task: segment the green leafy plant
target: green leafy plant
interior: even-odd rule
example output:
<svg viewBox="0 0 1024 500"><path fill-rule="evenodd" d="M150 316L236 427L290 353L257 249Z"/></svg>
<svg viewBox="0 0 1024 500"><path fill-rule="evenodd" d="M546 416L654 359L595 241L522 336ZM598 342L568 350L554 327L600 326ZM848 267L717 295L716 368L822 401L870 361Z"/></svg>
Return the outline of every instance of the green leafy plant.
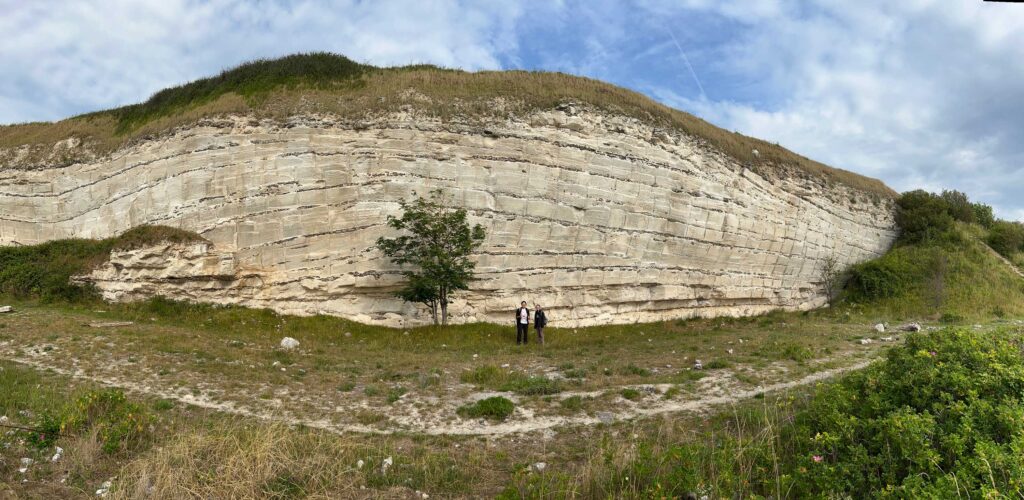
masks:
<svg viewBox="0 0 1024 500"><path fill-rule="evenodd" d="M465 418L484 418L494 420L506 420L514 411L515 405L511 400L498 396L484 399L478 401L458 408L457 414Z"/></svg>
<svg viewBox="0 0 1024 500"><path fill-rule="evenodd" d="M376 243L381 252L397 265L413 267L403 272L408 282L396 295L406 301L422 303L430 310L434 324L447 324L449 303L454 292L468 289L473 277L475 263L469 258L472 252L481 245L485 237L485 231L479 224L469 227L466 209L454 207L441 190L434 190L428 198L417 197L412 201L400 200L402 217L389 216L387 220L390 227L411 233L393 238L379 238Z"/></svg>

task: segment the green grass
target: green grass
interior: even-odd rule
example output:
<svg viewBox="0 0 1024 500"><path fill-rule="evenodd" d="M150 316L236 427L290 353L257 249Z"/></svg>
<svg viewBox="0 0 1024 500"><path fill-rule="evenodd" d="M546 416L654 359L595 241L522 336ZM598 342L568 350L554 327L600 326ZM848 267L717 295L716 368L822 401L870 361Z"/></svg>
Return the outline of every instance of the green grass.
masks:
<svg viewBox="0 0 1024 500"><path fill-rule="evenodd" d="M71 283L70 277L86 273L96 266L108 260L111 251L128 250L161 242L179 242L202 241L195 233L164 226L138 226L116 237L100 240L76 239L59 240L32 246L0 247L0 293L21 298L37 298L50 301L56 300L72 302L95 299L95 295L89 288Z"/></svg>
<svg viewBox="0 0 1024 500"><path fill-rule="evenodd" d="M460 407L456 412L461 416L465 418L484 418L501 421L506 419L514 413L515 405L511 400L499 396L483 399L471 404Z"/></svg>
<svg viewBox="0 0 1024 500"><path fill-rule="evenodd" d="M991 251L969 225L960 225L948 240L900 245L894 248L883 257L855 266L844 299L846 311L861 312L883 317L918 317L937 318L941 316L969 319L989 317L997 308L1005 315L1024 316L1024 280Z"/></svg>
<svg viewBox="0 0 1024 500"><path fill-rule="evenodd" d="M0 159L4 149L30 145L29 154L22 160L31 165L50 160L54 144L71 136L84 140L97 153L103 155L144 136L155 135L205 117L236 113L278 119L302 112L326 112L356 120L413 106L425 114L445 119L488 119L530 115L532 111L552 109L566 101L578 102L701 138L720 150L759 171L789 176L791 166L825 183L839 182L865 192L864 202L878 202L896 197L894 192L879 181L817 163L775 144L724 130L690 114L664 106L639 93L591 79L552 72L500 71L467 72L420 65L395 68L380 68L359 64L337 54L311 53L250 62L208 78L160 91L143 103L88 114L54 123L35 123L0 127ZM79 159L67 152L58 162L68 164ZM500 98L504 104L495 107L494 100Z"/></svg>

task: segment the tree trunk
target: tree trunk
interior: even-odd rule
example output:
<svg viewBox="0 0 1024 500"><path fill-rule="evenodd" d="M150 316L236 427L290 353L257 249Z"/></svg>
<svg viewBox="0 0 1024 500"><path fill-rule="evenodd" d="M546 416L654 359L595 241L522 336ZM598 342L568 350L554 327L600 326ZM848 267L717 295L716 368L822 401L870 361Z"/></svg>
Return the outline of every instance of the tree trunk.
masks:
<svg viewBox="0 0 1024 500"><path fill-rule="evenodd" d="M447 293L445 290L442 290L440 300L441 305L442 325L447 325L447 310L448 306Z"/></svg>
<svg viewBox="0 0 1024 500"><path fill-rule="evenodd" d="M433 323L436 327L438 324L438 320L437 301L432 301L428 304L432 315Z"/></svg>

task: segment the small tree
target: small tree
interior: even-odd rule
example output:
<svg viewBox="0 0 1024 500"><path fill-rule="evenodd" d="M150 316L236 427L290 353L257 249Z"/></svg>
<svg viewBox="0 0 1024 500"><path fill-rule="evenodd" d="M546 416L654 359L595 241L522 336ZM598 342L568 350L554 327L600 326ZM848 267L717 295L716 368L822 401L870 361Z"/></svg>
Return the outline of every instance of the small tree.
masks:
<svg viewBox="0 0 1024 500"><path fill-rule="evenodd" d="M823 285L826 294L829 307L832 307L834 298L836 293L840 287L843 272L839 260L835 254L830 254L823 259L819 264L819 277Z"/></svg>
<svg viewBox="0 0 1024 500"><path fill-rule="evenodd" d="M413 268L402 272L409 282L395 295L407 301L423 303L429 308L435 325L439 323L438 313L440 312L440 324L447 324L449 304L452 292L468 289L476 264L469 259L470 254L481 245L485 237L485 232L481 225L468 226L466 209L453 207L448 199L440 189L431 192L428 198L418 197L411 202L404 200L399 202L403 213L401 217L388 216L387 223L393 228L411 233L393 238L378 238L377 247L396 264Z"/></svg>

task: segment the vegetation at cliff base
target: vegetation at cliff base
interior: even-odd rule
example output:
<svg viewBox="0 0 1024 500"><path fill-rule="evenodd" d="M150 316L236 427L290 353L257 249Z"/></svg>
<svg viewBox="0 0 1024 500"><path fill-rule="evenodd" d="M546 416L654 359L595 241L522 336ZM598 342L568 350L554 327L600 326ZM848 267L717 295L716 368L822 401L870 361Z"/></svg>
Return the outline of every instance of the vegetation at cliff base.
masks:
<svg viewBox="0 0 1024 500"><path fill-rule="evenodd" d="M56 240L32 246L0 246L0 293L20 298L37 298L46 301L60 300L73 302L95 297L94 292L87 287L72 283L71 278L88 272L95 267L107 261L112 251L133 249L161 242L186 242L203 240L193 232L170 227L145 225L133 228L115 237L98 240L86 239L72 239Z"/></svg>
<svg viewBox="0 0 1024 500"><path fill-rule="evenodd" d="M935 194L922 191L911 191L901 196L897 203L897 221L902 231L895 247L882 257L849 268L843 302L855 310L865 307L883 316L938 318L976 318L1024 314L1024 279L1013 266L1024 251L1024 227L1019 223L994 219L990 206L971 202L962 193L951 191Z"/></svg>

